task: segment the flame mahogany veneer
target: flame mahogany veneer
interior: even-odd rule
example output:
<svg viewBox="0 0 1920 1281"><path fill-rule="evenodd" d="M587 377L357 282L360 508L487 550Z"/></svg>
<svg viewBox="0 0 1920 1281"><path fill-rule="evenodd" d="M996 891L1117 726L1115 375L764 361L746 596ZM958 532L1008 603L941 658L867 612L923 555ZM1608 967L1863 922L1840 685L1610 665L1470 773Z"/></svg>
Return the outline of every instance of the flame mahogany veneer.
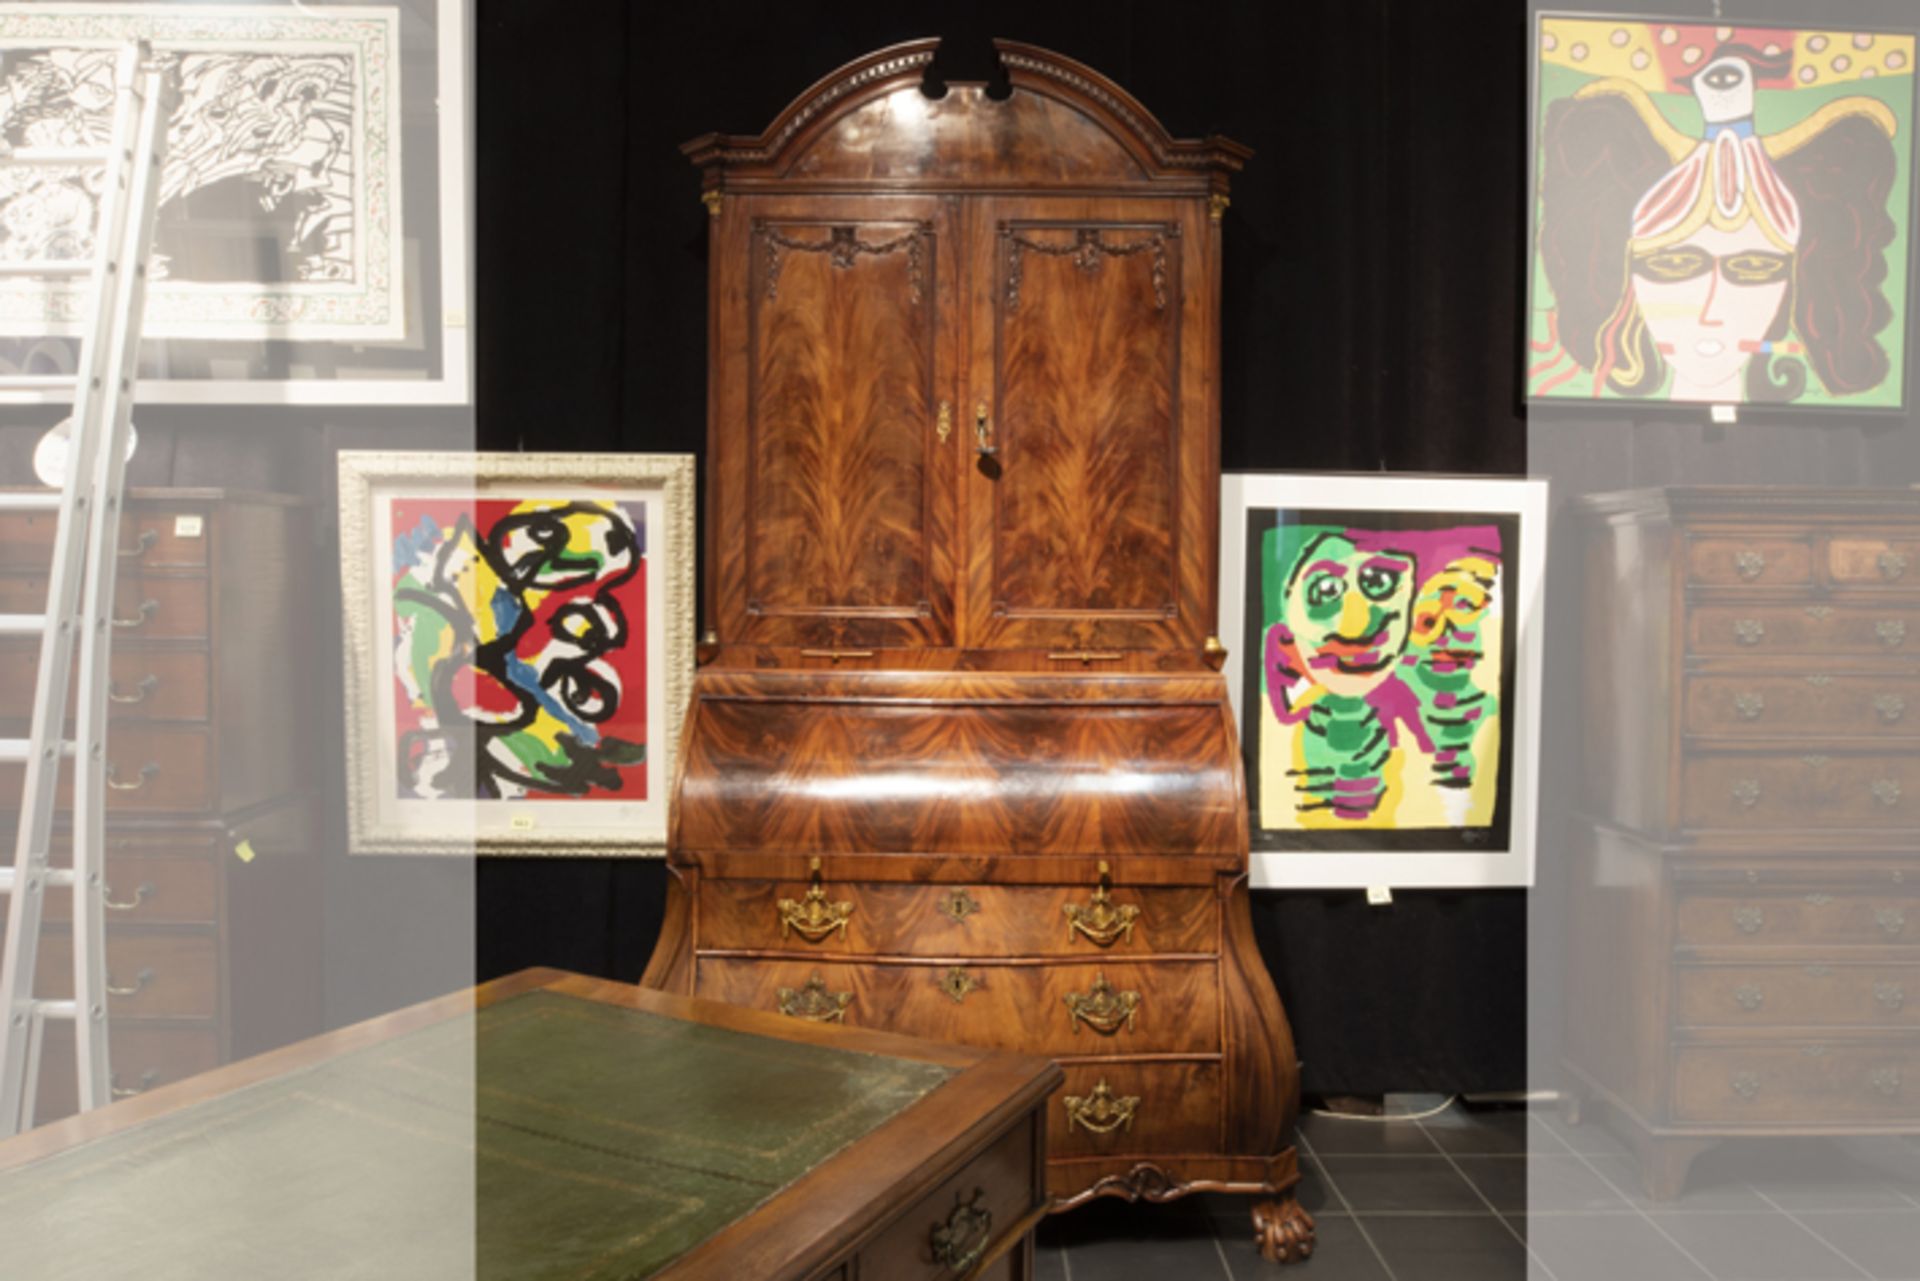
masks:
<svg viewBox="0 0 1920 1281"><path fill-rule="evenodd" d="M820 80L756 137L709 135L688 144L712 215L706 589L709 618L672 801L668 920L643 983L792 1015L1057 1057L1067 1078L1049 1105L1049 1189L1059 1210L1105 1195L1162 1202L1204 1189L1252 1194L1256 1235L1268 1256L1292 1261L1312 1252L1313 1222L1296 1201L1297 1062L1285 1014L1255 945L1248 912L1245 782L1214 635L1217 602L1219 277L1228 180L1250 153L1228 139L1175 140L1127 93L1088 68L1034 47L999 41L1012 96L954 83L936 100L921 90L936 40L882 49Z"/></svg>

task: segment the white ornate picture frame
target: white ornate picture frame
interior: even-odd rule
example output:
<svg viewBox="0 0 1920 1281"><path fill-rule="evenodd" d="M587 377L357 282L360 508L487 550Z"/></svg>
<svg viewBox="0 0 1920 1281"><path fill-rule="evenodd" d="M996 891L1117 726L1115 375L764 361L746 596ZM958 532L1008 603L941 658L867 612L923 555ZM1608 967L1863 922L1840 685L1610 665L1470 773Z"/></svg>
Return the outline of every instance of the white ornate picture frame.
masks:
<svg viewBox="0 0 1920 1281"><path fill-rule="evenodd" d="M691 455L509 454L343 451L338 460L350 849L357 854L643 855L664 853L668 794L694 666L695 468Z"/></svg>

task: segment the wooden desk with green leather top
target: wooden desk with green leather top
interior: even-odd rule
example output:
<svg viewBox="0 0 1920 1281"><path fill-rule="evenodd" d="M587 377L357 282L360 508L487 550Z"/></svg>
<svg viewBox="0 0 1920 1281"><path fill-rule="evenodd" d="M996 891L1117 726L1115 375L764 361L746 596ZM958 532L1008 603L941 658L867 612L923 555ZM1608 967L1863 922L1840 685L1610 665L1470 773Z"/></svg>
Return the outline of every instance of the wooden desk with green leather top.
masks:
<svg viewBox="0 0 1920 1281"><path fill-rule="evenodd" d="M8 1274L42 1281L238 1277L718 1278L778 1281L979 1277L1023 1281L1033 1273L1029 1229L1045 1208L1043 1104L1061 1073L1047 1061L818 1024L536 969L298 1044L0 1144L0 1231Z"/></svg>

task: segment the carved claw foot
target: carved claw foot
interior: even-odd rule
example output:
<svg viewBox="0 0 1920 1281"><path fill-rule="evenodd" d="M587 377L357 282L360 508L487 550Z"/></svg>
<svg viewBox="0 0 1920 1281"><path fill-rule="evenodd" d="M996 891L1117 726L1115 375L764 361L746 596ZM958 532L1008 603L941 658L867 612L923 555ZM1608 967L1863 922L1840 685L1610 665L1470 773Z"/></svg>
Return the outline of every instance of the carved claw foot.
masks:
<svg viewBox="0 0 1920 1281"><path fill-rule="evenodd" d="M1265 1259L1279 1264L1305 1260L1312 1255L1316 1239L1314 1219L1291 1194L1281 1199L1256 1201L1252 1208L1255 1241Z"/></svg>

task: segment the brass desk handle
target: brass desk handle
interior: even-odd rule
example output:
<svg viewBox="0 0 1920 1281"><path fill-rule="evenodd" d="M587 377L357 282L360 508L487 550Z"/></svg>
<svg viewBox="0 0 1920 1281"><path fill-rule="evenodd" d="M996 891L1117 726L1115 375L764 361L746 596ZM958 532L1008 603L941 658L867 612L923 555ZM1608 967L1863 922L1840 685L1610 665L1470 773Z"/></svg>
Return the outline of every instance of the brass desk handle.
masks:
<svg viewBox="0 0 1920 1281"><path fill-rule="evenodd" d="M1887 581L1896 581L1903 576L1909 565L1908 557L1902 553L1892 550L1884 550L1876 557L1876 565L1883 579Z"/></svg>
<svg viewBox="0 0 1920 1281"><path fill-rule="evenodd" d="M867 649L808 648L801 651L802 657L809 658L824 658L836 663L843 659L864 659L874 657L875 651Z"/></svg>
<svg viewBox="0 0 1920 1281"><path fill-rule="evenodd" d="M1892 724L1901 720L1906 709L1906 704L1903 696L1895 693L1883 693L1873 697L1872 708L1879 719L1885 723Z"/></svg>
<svg viewBox="0 0 1920 1281"><path fill-rule="evenodd" d="M990 422L988 408L985 402L976 405L976 417L975 426L977 442L976 451L979 457L986 459L995 457L999 451L998 446L993 443L993 432Z"/></svg>
<svg viewBox="0 0 1920 1281"><path fill-rule="evenodd" d="M1907 636L1907 626L1903 619L1888 619L1879 621L1875 628L1876 635L1887 648L1896 648L1902 646Z"/></svg>
<svg viewBox="0 0 1920 1281"><path fill-rule="evenodd" d="M1764 910L1754 906L1747 906L1736 909L1731 917L1738 930L1745 934L1756 934L1764 927L1766 920Z"/></svg>
<svg viewBox="0 0 1920 1281"><path fill-rule="evenodd" d="M1734 707L1741 720L1757 720L1765 710L1765 701L1761 694L1754 692L1736 693L1734 700Z"/></svg>
<svg viewBox="0 0 1920 1281"><path fill-rule="evenodd" d="M1896 1068L1881 1068L1870 1073L1869 1082L1875 1091L1886 1097L1892 1098L1900 1094L1903 1084L1902 1072Z"/></svg>
<svg viewBox="0 0 1920 1281"><path fill-rule="evenodd" d="M1140 916L1140 909L1133 905L1113 906L1110 897L1110 879L1109 865L1104 860L1098 864L1100 881L1089 903L1084 906L1072 903L1064 905L1063 910L1069 922L1069 942L1077 931L1097 946L1108 947L1121 937L1130 940L1132 928Z"/></svg>
<svg viewBox="0 0 1920 1281"><path fill-rule="evenodd" d="M1731 786L1729 794L1742 810L1750 810L1758 803L1764 793L1760 780L1748 778L1736 780Z"/></svg>
<svg viewBox="0 0 1920 1281"><path fill-rule="evenodd" d="M776 990L777 1008L781 1014L807 1021L844 1023L846 1011L854 996L853 992L828 992L823 975L817 969L800 989L780 988Z"/></svg>
<svg viewBox="0 0 1920 1281"><path fill-rule="evenodd" d="M1140 1101L1138 1096L1115 1096L1106 1080L1102 1078L1087 1096L1062 1096L1068 1119L1068 1128L1078 1125L1092 1133L1104 1134L1123 1128L1129 1129Z"/></svg>
<svg viewBox="0 0 1920 1281"><path fill-rule="evenodd" d="M1758 1011L1764 1004L1765 999L1763 990L1757 986L1747 985L1734 990L1734 999L1741 1009L1749 1013Z"/></svg>
<svg viewBox="0 0 1920 1281"><path fill-rule="evenodd" d="M848 921L854 910L852 901L828 901L822 881L821 860L817 856L811 860L811 880L809 888L801 900L781 899L776 902L783 939L796 932L809 942L820 942L836 931L846 940Z"/></svg>
<svg viewBox="0 0 1920 1281"><path fill-rule="evenodd" d="M1758 619L1747 618L1734 621L1733 628L1736 640L1741 645L1750 647L1760 644L1766 633L1764 622Z"/></svg>
<svg viewBox="0 0 1920 1281"><path fill-rule="evenodd" d="M1751 581L1763 575L1766 565L1766 558L1763 553L1755 550L1743 550L1735 554L1734 559L1737 572L1740 578L1745 581Z"/></svg>
<svg viewBox="0 0 1920 1281"><path fill-rule="evenodd" d="M139 605L136 617L125 619L115 617L111 619L113 627L128 630L137 629L149 621L161 606L157 600L147 599Z"/></svg>
<svg viewBox="0 0 1920 1281"><path fill-rule="evenodd" d="M1076 1035L1082 1021L1098 1033L1110 1036L1116 1034L1122 1026L1132 1032L1141 995L1138 991L1115 989L1099 972L1087 993L1069 992L1062 998L1070 1013L1070 1022Z"/></svg>
<svg viewBox="0 0 1920 1281"><path fill-rule="evenodd" d="M161 771L158 762L148 762L140 768L138 781L126 783L116 781L116 768L113 762L108 761L105 766L105 783L111 789L123 792L133 792L141 790L151 778L155 777Z"/></svg>
<svg viewBox="0 0 1920 1281"><path fill-rule="evenodd" d="M991 1241L993 1217L991 1211L981 1204L985 1195L983 1188L976 1187L970 1199L956 1204L944 1224L935 1226L929 1236L929 1246L935 1262L956 1273L965 1273L981 1258Z"/></svg>
<svg viewBox="0 0 1920 1281"><path fill-rule="evenodd" d="M117 901L113 899L111 885L105 886L104 906L107 910L125 912L137 910L147 899L155 894L155 886L144 883L137 887L133 899L126 901Z"/></svg>
<svg viewBox="0 0 1920 1281"><path fill-rule="evenodd" d="M1900 803L1902 789L1898 780L1882 778L1874 780L1870 785L1871 792L1876 802L1885 808L1894 808Z"/></svg>
<svg viewBox="0 0 1920 1281"><path fill-rule="evenodd" d="M1882 932L1890 937L1898 937L1906 932L1907 920L1904 908L1884 908L1876 911L1875 916L1876 925Z"/></svg>
<svg viewBox="0 0 1920 1281"><path fill-rule="evenodd" d="M1897 982L1882 982L1875 985L1874 992L1876 1003L1890 1013L1900 1012L1906 1004L1903 985Z"/></svg>
<svg viewBox="0 0 1920 1281"><path fill-rule="evenodd" d="M154 546L158 539L158 534L150 529L141 531L133 548L118 548L118 556L123 559L139 559Z"/></svg>
<svg viewBox="0 0 1920 1281"><path fill-rule="evenodd" d="M117 986L110 974L106 979L106 990L109 995L120 997L131 997L140 994L148 984L158 977L153 967L143 967L137 974L132 986Z"/></svg>
<svg viewBox="0 0 1920 1281"><path fill-rule="evenodd" d="M1762 1082L1758 1074L1751 1072L1738 1072L1732 1078L1730 1083L1733 1092L1743 1099L1751 1100L1759 1094Z"/></svg>
<svg viewBox="0 0 1920 1281"><path fill-rule="evenodd" d="M149 1069L141 1075L138 1087L121 1087L118 1083L117 1073L110 1078L110 1093L113 1098L120 1099L135 1097L148 1091L158 1082L159 1074L157 1069Z"/></svg>
<svg viewBox="0 0 1920 1281"><path fill-rule="evenodd" d="M121 693L117 682L109 682L107 696L110 702L125 705L143 704L159 683L158 675L149 674L138 682L133 693Z"/></svg>

